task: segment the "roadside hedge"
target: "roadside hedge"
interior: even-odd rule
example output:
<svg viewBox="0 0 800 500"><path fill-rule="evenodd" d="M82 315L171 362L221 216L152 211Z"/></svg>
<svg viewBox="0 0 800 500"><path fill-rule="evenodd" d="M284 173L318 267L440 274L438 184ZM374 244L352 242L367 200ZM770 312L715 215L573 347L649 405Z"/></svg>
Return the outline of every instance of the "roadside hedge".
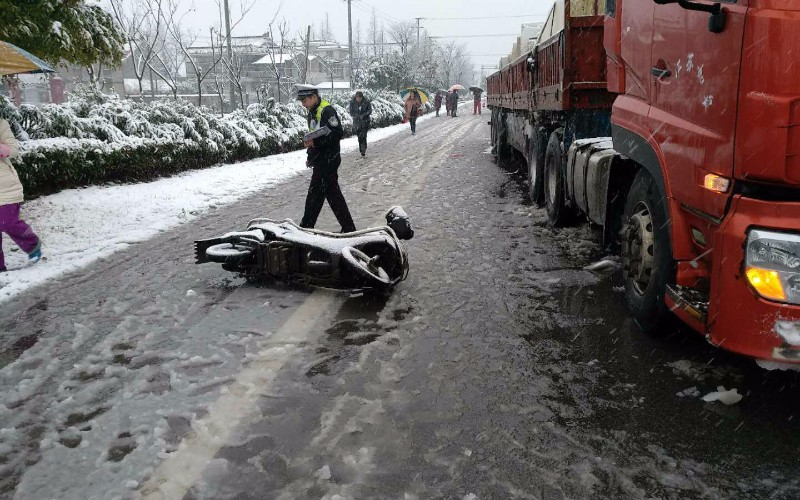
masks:
<svg viewBox="0 0 800 500"><path fill-rule="evenodd" d="M257 104L221 117L210 110L182 100L166 100L149 103L122 99L86 89L81 89L72 95L69 102L61 105L47 104L40 107L25 104L16 109L6 98L0 95L0 116L12 122L20 141L21 154L14 162L28 198L54 193L63 189L110 183L126 183L141 182L222 163L232 163L302 148L302 137L307 129L305 109L298 103L277 104L273 101ZM403 112L402 100L394 93L364 91L373 104L373 128L400 123ZM352 120L347 109L349 96L326 97L334 104L342 120L346 135L353 134Z"/></svg>

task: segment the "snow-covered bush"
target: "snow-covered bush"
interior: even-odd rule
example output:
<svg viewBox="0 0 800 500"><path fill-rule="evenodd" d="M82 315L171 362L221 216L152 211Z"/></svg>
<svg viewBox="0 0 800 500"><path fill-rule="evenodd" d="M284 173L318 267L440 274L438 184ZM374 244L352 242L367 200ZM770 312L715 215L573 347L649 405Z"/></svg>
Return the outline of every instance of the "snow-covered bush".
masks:
<svg viewBox="0 0 800 500"><path fill-rule="evenodd" d="M111 182L137 182L192 169L203 168L222 162L234 162L302 148L302 136L307 132L306 111L299 103L277 104L271 100L263 104L256 104L221 117L204 107L198 107L184 100L162 100L151 103L123 99L88 88L80 88L72 95L69 102L61 105L49 104L39 107L24 104L17 109L5 98L0 95L0 116L16 124L21 139L27 134L31 140L21 140L21 155L15 162L28 196L46 194L67 188ZM373 104L373 127L381 127L400 122L403 114L403 101L394 93L364 91ZM349 114L350 95L326 96L330 100L339 113L347 135L352 134L352 119Z"/></svg>

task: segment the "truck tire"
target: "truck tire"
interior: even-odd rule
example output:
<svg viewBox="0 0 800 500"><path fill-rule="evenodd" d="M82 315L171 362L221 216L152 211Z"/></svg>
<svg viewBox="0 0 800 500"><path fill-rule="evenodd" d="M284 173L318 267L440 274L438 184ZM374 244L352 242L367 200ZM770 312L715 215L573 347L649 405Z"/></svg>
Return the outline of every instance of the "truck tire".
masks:
<svg viewBox="0 0 800 500"><path fill-rule="evenodd" d="M668 214L665 195L661 193L651 175L645 169L640 169L636 175L626 198L623 216L622 245L623 273L626 300L632 315L641 328L646 332L655 332L669 314L664 299L667 285L672 273L673 263L668 227Z"/></svg>
<svg viewBox="0 0 800 500"><path fill-rule="evenodd" d="M499 165L510 157L510 147L508 143L508 139L505 119L505 115L502 111L498 111L496 118L493 122L493 149L496 160Z"/></svg>
<svg viewBox="0 0 800 500"><path fill-rule="evenodd" d="M535 127L533 137L529 138L527 155L528 171L529 193L532 202L536 207L541 207L544 201L544 170L545 156L548 138L546 130L542 127Z"/></svg>
<svg viewBox="0 0 800 500"><path fill-rule="evenodd" d="M550 134L545 153L543 184L544 200L549 222L556 227L566 226L572 218L572 211L566 204L565 196L566 192L563 171L564 160L563 135L559 130Z"/></svg>

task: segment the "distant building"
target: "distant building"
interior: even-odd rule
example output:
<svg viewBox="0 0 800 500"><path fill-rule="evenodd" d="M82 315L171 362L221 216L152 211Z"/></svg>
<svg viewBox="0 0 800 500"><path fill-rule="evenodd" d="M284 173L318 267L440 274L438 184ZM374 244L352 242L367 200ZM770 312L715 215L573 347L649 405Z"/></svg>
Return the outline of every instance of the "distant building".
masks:
<svg viewBox="0 0 800 500"><path fill-rule="evenodd" d="M305 82L313 85L328 82L322 86L330 89L330 82L334 82L334 91L349 92L349 73L348 46L325 40L310 40L307 64L304 44L281 48L271 40L269 32L261 35L232 37L231 47L235 62L241 63L241 80L244 106L271 97L286 102L288 98L286 92L293 84L302 82L306 64ZM228 109L229 91L225 65L220 60L220 50L227 55L227 45L204 43L188 47L189 57L183 57L177 79L177 95L195 103L199 100L193 62L205 72L210 68L215 68L203 81L202 104L219 110L220 102L215 86L214 74L218 73L224 87L223 98ZM98 73L94 79L103 92L113 92L123 98L140 98L147 100L173 96L173 90L153 72L146 69L140 86L130 55L126 54L119 68L94 68ZM14 83L21 101L36 104L53 102L49 81L51 77L39 75L22 75ZM58 68L57 78L61 78L63 91L68 93L79 84L88 84L93 80L86 68L66 65ZM283 89L279 94L276 68ZM0 88L9 96L12 91Z"/></svg>

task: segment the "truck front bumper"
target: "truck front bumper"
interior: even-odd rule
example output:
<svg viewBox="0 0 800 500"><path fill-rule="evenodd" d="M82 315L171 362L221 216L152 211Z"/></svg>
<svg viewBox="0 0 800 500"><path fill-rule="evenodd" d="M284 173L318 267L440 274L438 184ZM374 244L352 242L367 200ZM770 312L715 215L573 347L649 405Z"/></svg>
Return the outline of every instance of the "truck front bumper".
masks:
<svg viewBox="0 0 800 500"><path fill-rule="evenodd" d="M778 202L758 200L737 195L732 200L731 208L715 237L710 299L707 320L707 338L714 344L731 351L761 359L800 363L800 341L795 334L800 331L800 306L776 302L761 298L749 285L745 271L745 255L748 230L758 228L800 234L800 202Z"/></svg>

